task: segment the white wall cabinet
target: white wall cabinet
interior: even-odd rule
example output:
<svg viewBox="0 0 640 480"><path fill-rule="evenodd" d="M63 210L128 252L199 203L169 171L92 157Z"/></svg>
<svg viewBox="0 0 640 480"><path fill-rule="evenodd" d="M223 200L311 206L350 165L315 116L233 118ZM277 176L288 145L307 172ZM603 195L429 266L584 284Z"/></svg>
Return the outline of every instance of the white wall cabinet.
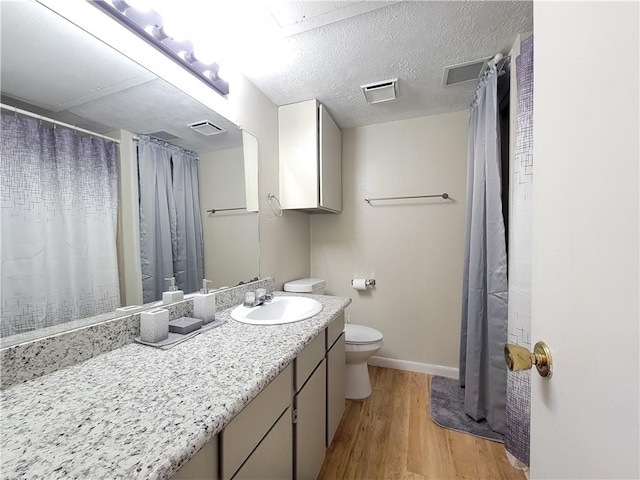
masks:
<svg viewBox="0 0 640 480"><path fill-rule="evenodd" d="M342 209L342 186L341 131L323 106L316 99L298 103L281 106L278 110L280 201L284 209L304 210L310 213L339 213Z"/></svg>

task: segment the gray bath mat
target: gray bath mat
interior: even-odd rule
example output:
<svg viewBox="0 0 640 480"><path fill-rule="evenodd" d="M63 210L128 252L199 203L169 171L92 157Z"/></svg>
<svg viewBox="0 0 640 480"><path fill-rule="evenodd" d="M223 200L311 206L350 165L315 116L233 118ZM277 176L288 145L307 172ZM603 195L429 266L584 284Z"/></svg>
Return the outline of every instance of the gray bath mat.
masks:
<svg viewBox="0 0 640 480"><path fill-rule="evenodd" d="M430 414L433 421L442 427L489 440L504 443L504 438L502 434L492 431L485 419L477 422L464 413L464 389L460 387L458 380L437 376L433 376L431 383L431 392L430 401L431 409Z"/></svg>

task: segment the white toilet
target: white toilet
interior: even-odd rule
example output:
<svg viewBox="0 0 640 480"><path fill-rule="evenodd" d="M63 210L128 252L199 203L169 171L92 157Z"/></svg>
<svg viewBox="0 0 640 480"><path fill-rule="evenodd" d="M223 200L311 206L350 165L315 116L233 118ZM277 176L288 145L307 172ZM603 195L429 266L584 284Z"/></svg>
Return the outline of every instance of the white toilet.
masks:
<svg viewBox="0 0 640 480"><path fill-rule="evenodd" d="M383 334L374 328L361 325L351 324L345 324L345 359L346 363L345 374L345 397L349 399L364 399L371 395L372 391L367 366L367 360L381 349L383 345ZM284 290L288 292L307 293L321 295L325 293L326 281L321 279L307 278L284 283Z"/></svg>
<svg viewBox="0 0 640 480"><path fill-rule="evenodd" d="M381 349L383 345L383 334L374 328L355 324L345 324L345 354L346 360L345 383L345 397L349 399L364 399L371 395L372 391L367 365L367 360Z"/></svg>
<svg viewBox="0 0 640 480"><path fill-rule="evenodd" d="M326 281L321 279L311 278L305 278L288 282L284 284L284 291L288 292L299 293L306 293L320 295L324 295L325 291Z"/></svg>

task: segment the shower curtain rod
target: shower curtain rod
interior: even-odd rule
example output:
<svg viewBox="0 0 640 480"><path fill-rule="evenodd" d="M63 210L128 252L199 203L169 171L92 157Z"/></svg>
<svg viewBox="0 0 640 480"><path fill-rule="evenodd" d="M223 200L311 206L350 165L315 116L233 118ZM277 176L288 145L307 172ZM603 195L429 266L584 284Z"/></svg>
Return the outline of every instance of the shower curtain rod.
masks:
<svg viewBox="0 0 640 480"><path fill-rule="evenodd" d="M166 140L148 135L146 135L155 140L160 141L177 148L194 153L195 155L196 153L196 161L200 162L200 158L198 152L193 151L177 145L172 144ZM135 135L131 137L133 141L137 142L141 140L141 136Z"/></svg>
<svg viewBox="0 0 640 480"><path fill-rule="evenodd" d="M510 61L511 57L510 55L506 55L506 56L501 53L497 53L488 63L488 65L495 65L499 72L506 64L506 63Z"/></svg>
<svg viewBox="0 0 640 480"><path fill-rule="evenodd" d="M489 64L497 65L504 57L502 53L497 53L489 62Z"/></svg>
<svg viewBox="0 0 640 480"><path fill-rule="evenodd" d="M121 143L120 140L116 139L69 124L52 119L39 114L36 114L32 112L8 105L0 103L0 107L7 110L13 111L13 112L27 116L51 123L55 126L57 125L71 129L75 131L87 134L91 136L101 138L119 144Z"/></svg>

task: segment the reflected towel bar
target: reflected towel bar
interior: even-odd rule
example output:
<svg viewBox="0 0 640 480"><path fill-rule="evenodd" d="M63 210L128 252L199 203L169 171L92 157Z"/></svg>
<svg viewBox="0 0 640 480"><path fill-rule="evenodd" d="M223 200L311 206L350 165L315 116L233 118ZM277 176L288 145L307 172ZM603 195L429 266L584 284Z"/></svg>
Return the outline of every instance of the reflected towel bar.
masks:
<svg viewBox="0 0 640 480"><path fill-rule="evenodd" d="M245 207L240 207L238 208L217 209L212 209L205 211L208 213L214 214L217 212L227 211L244 210L247 208Z"/></svg>
<svg viewBox="0 0 640 480"><path fill-rule="evenodd" d="M444 199L448 199L449 197L448 193L441 193L443 194L431 195L409 196L391 197L369 198L365 198L364 201L370 204L372 201L385 200L414 199L421 198L433 198L440 197Z"/></svg>

